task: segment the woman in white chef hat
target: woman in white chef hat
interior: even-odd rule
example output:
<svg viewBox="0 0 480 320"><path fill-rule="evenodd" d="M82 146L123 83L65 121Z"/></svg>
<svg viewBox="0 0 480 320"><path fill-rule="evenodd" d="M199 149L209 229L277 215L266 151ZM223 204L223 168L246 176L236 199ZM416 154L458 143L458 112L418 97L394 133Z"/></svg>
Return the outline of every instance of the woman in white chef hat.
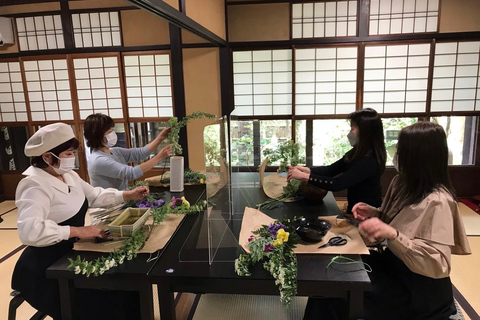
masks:
<svg viewBox="0 0 480 320"><path fill-rule="evenodd" d="M40 128L25 144L25 154L31 158L31 165L23 174L27 176L19 182L16 192L16 205L18 209L18 218L17 225L19 237L23 244L28 245L17 262L12 279L12 288L19 291L32 306L56 319L61 319L58 285L56 280L46 278L46 269L72 249L77 238L106 237L105 233L97 226L84 226L85 217L88 207L105 207L115 205L130 200L142 199L149 192L145 186L128 191L120 191L113 189L94 188L83 180L73 171L75 160L75 152L79 144L70 126L63 123L55 123ZM122 315L133 319L139 314L137 310L121 310ZM95 297L95 290L90 290L86 297ZM125 292L113 292L113 296L120 295ZM94 305L87 309L98 309ZM104 299L101 305L105 305Z"/></svg>

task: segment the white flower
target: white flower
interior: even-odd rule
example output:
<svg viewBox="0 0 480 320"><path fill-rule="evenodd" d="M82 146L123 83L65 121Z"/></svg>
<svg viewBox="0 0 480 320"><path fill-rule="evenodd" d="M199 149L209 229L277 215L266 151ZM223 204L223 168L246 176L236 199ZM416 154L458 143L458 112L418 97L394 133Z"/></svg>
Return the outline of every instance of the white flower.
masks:
<svg viewBox="0 0 480 320"><path fill-rule="evenodd" d="M83 268L82 271L82 275L85 275L87 270L85 269L87 268Z"/></svg>
<svg viewBox="0 0 480 320"><path fill-rule="evenodd" d="M81 270L79 266L75 266L74 272L76 273L74 274L78 274L82 271Z"/></svg>

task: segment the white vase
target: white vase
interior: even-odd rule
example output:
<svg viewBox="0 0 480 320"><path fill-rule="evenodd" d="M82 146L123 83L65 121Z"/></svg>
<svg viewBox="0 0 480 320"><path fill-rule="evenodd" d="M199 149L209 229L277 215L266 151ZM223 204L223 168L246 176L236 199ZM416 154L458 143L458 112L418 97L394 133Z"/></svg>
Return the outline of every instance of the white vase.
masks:
<svg viewBox="0 0 480 320"><path fill-rule="evenodd" d="M170 159L170 192L182 192L184 189L184 157L182 156L172 156Z"/></svg>

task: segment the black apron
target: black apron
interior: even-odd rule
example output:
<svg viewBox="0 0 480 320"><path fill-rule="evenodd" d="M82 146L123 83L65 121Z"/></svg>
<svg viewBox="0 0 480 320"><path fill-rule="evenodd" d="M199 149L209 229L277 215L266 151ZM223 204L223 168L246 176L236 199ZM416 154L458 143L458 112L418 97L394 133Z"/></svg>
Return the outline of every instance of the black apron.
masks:
<svg viewBox="0 0 480 320"><path fill-rule="evenodd" d="M388 248L384 252L380 253L373 251L367 256L362 256L363 260L371 266L373 271L369 274L372 285L372 291L366 292L364 304L365 307L366 319L379 320L446 320L457 311L454 305L452 286L450 277L436 279L424 276L413 272L392 252Z"/></svg>
<svg viewBox="0 0 480 320"><path fill-rule="evenodd" d="M47 279L46 275L46 271L49 267L72 249L75 239L72 238L47 247L40 247L28 246L23 252L16 264L12 278L12 288L21 292L26 301L33 307L38 310L48 314L55 319L61 319L60 302L58 281L54 279ZM86 198L84 203L78 212L71 218L58 224L62 226L84 227L85 217L88 207L88 202Z"/></svg>
<svg viewBox="0 0 480 320"><path fill-rule="evenodd" d="M24 250L15 267L12 278L12 289L20 291L25 299L32 307L49 315L55 320L62 320L58 282L56 279L46 279L46 270L54 263L71 250L76 239L69 239L47 247L35 247L29 246ZM74 314L75 318L89 320L121 319L130 320L140 319L140 302L138 292L122 291L113 290L107 291L88 289L75 289L76 300ZM81 208L72 218L58 224L64 226L83 227L88 206L88 202L86 198Z"/></svg>

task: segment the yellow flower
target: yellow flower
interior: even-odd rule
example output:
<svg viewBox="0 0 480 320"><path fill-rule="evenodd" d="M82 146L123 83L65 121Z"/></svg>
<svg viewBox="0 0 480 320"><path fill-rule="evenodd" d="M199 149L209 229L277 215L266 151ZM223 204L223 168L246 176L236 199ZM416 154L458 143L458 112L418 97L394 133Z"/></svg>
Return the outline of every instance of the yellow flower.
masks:
<svg viewBox="0 0 480 320"><path fill-rule="evenodd" d="M188 202L184 196L180 199L182 199L182 204L186 205L186 207L190 207L190 203Z"/></svg>
<svg viewBox="0 0 480 320"><path fill-rule="evenodd" d="M281 242L287 242L289 237L289 233L287 231L286 233L284 229L279 229L277 232L277 240L280 239L283 241Z"/></svg>
<svg viewBox="0 0 480 320"><path fill-rule="evenodd" d="M275 246L279 246L283 244L283 240L282 239L278 239L278 238L271 243Z"/></svg>
<svg viewBox="0 0 480 320"><path fill-rule="evenodd" d="M203 184L205 183L205 181L202 177L202 179L200 179L200 183Z"/></svg>

